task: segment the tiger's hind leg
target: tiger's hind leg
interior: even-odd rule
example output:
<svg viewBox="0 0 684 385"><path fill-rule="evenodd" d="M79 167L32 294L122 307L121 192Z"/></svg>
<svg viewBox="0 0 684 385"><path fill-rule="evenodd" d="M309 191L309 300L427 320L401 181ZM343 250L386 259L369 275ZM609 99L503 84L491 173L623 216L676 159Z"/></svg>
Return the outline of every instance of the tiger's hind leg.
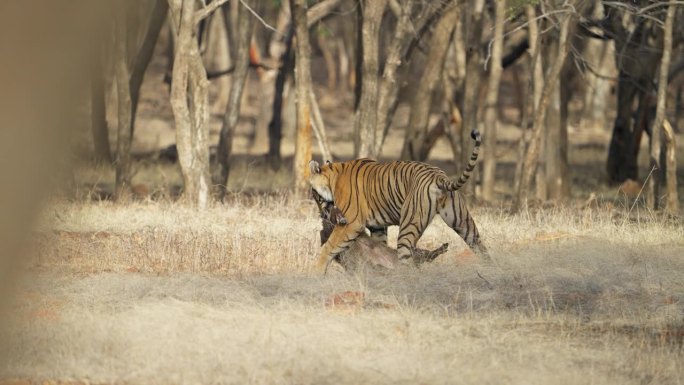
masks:
<svg viewBox="0 0 684 385"><path fill-rule="evenodd" d="M477 227L473 219L470 214L463 198L458 192L452 191L446 192L439 202L438 213L445 223L453 229L466 243L473 251L485 259L490 260L489 255L484 245L481 241Z"/></svg>
<svg viewBox="0 0 684 385"><path fill-rule="evenodd" d="M426 186L422 189L419 189L408 197L401 209L401 217L397 245L397 253L400 260L405 260L412 258L418 241L436 214L436 199Z"/></svg>

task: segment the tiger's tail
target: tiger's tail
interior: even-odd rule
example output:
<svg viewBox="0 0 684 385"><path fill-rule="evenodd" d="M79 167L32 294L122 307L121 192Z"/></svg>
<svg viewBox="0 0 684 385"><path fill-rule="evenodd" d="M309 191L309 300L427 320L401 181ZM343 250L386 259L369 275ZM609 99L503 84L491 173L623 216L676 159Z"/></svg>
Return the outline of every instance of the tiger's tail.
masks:
<svg viewBox="0 0 684 385"><path fill-rule="evenodd" d="M442 178L436 182L439 189L446 191L457 191L468 181L476 165L481 144L481 136L476 127L471 132L471 136L475 143L471 156L463 172L455 183L451 179Z"/></svg>

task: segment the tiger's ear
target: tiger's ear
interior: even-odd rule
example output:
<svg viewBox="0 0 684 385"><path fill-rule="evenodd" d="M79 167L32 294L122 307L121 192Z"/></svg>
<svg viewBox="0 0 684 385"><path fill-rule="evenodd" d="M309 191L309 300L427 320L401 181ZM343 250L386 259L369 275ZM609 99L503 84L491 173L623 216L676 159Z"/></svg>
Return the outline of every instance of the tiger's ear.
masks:
<svg viewBox="0 0 684 385"><path fill-rule="evenodd" d="M315 174L320 174L321 170L318 162L311 160L309 163L310 171L312 175Z"/></svg>

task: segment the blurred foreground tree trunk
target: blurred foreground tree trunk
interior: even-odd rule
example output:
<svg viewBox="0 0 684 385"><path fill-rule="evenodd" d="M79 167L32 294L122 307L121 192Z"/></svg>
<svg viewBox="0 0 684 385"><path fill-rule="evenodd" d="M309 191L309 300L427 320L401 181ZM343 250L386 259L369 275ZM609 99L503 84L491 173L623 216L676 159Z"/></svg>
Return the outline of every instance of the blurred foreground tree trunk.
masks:
<svg viewBox="0 0 684 385"><path fill-rule="evenodd" d="M498 100L502 67L501 63L503 46L503 32L505 20L506 3L503 1L496 2L494 25L494 32L491 51L491 57L488 62L490 66L485 104L484 121L485 125L484 136L484 149L482 191L483 199L487 201L493 201L495 196L494 190L496 179L496 174L497 158L496 151L498 120Z"/></svg>
<svg viewBox="0 0 684 385"><path fill-rule="evenodd" d="M662 54L659 71L656 108L656 115L651 129L650 152L650 166L652 173L648 183L647 196L646 194L648 208L656 209L660 208L660 190L662 167L664 166L661 162L661 134L663 131L663 124L666 119L666 103L668 83L668 74L671 60L673 27L676 5L671 2L668 7L662 39Z"/></svg>
<svg viewBox="0 0 684 385"><path fill-rule="evenodd" d="M171 105L173 110L176 127L176 138L179 162L183 176L184 185L183 190L183 199L192 205L204 209L208 203L210 188L208 126L208 82L200 54L197 39L194 34L195 27L194 10L194 0L168 0L172 15L171 20L176 32L176 45L171 88Z"/></svg>
<svg viewBox="0 0 684 385"><path fill-rule="evenodd" d="M254 18L244 4L240 4L238 11L238 32L236 54L232 83L220 133L217 158L218 166L217 178L214 182L219 188L220 199L224 198L227 191L227 187L230 171L230 159L232 152L232 143L235 130L239 119L240 107L245 84L248 73L250 60L249 53L251 38L253 30L253 22ZM229 21L230 17L224 13L224 20ZM250 6L254 7L256 1L249 1ZM227 31L231 26L226 26Z"/></svg>
<svg viewBox="0 0 684 385"><path fill-rule="evenodd" d="M312 157L311 98L312 87L311 72L311 48L309 38L309 30L307 20L307 9L306 0L290 0L292 18L294 23L296 40L295 45L295 78L297 121L295 155L293 164L295 179L295 188L298 193L304 193L308 184L309 168L308 164Z"/></svg>

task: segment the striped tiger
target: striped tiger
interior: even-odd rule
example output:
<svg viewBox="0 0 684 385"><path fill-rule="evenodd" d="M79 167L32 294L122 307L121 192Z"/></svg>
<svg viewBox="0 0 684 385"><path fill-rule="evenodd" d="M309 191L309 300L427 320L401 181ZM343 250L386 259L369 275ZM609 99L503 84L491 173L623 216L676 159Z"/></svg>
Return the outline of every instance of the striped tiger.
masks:
<svg viewBox="0 0 684 385"><path fill-rule="evenodd" d="M338 163L327 162L322 166L312 160L310 164L310 184L323 201L334 203L348 223L336 226L322 248L318 262L318 269L324 269L328 261L339 256L368 226L372 235L386 233L386 226L399 225L397 252L400 259L412 258L418 240L437 213L476 252L486 256L486 249L480 239L478 230L458 190L466 183L475 166L482 138L477 130L473 130L470 135L476 142L466 169L455 183L449 179L444 171L428 164L412 161L399 161L382 163L369 159L360 159Z"/></svg>

